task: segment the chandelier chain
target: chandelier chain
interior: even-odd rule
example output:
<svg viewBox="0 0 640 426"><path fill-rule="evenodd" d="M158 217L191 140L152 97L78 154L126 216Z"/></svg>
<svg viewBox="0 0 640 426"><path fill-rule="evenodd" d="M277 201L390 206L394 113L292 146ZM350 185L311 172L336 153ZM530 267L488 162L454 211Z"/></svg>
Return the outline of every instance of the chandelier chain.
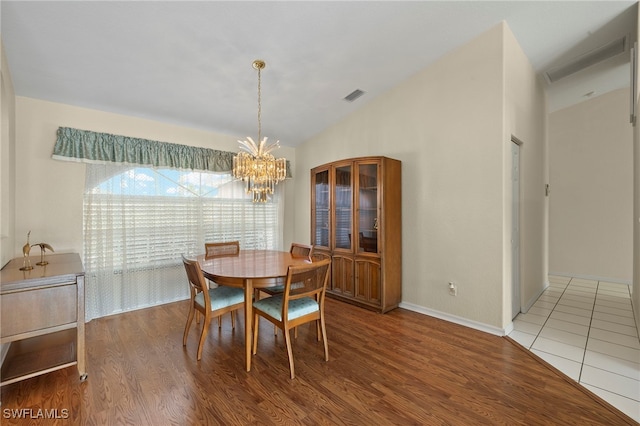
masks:
<svg viewBox="0 0 640 426"><path fill-rule="evenodd" d="M261 67L257 67L258 75L258 111L257 115L258 121L258 141L262 141L261 134Z"/></svg>

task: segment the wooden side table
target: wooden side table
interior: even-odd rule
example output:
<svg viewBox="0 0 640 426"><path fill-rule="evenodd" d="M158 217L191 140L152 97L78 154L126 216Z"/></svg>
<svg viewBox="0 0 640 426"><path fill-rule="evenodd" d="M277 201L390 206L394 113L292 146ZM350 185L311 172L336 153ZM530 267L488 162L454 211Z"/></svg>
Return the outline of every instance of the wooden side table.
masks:
<svg viewBox="0 0 640 426"><path fill-rule="evenodd" d="M32 271L21 271L23 257L12 259L0 272L0 344L11 344L0 370L0 386L5 385L67 367L77 365L81 382L87 378L85 359L85 304L84 271L79 255L74 253L47 255L45 259L50 263L43 266L36 265L41 256L31 258Z"/></svg>

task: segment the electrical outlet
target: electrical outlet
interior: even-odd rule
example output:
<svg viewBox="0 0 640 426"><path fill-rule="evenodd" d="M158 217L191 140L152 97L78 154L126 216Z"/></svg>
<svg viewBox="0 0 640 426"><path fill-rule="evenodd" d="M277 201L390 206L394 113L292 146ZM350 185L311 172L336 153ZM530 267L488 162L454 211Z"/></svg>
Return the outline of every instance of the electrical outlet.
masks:
<svg viewBox="0 0 640 426"><path fill-rule="evenodd" d="M457 285L453 282L449 282L448 285L449 290L449 294L453 296L457 296Z"/></svg>

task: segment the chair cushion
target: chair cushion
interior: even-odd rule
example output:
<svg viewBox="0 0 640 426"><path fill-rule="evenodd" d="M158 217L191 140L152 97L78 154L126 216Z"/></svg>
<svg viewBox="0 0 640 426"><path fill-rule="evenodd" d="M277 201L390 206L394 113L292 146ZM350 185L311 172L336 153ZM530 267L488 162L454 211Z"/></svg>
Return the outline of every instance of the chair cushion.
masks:
<svg viewBox="0 0 640 426"><path fill-rule="evenodd" d="M289 306L288 317L290 320L315 312L319 310L319 304L313 299L309 297L305 297L289 301ZM253 305L255 309L259 309L277 320L282 321L281 315L282 307L282 295L279 295L255 301Z"/></svg>
<svg viewBox="0 0 640 426"><path fill-rule="evenodd" d="M272 294L276 294L284 292L285 288L284 284L271 287L267 287L261 290L267 293ZM302 288L304 286L303 283L292 283L291 288L294 289Z"/></svg>
<svg viewBox="0 0 640 426"><path fill-rule="evenodd" d="M269 287L262 289L261 290L270 294L274 294L281 293L284 291L285 287L284 285L279 285L277 286Z"/></svg>
<svg viewBox="0 0 640 426"><path fill-rule="evenodd" d="M214 288L209 289L209 293L211 302L211 308L213 311L227 307L235 304L244 302L244 289L225 286L219 286ZM195 298L195 301L199 306L204 307L204 297L202 293L198 293Z"/></svg>

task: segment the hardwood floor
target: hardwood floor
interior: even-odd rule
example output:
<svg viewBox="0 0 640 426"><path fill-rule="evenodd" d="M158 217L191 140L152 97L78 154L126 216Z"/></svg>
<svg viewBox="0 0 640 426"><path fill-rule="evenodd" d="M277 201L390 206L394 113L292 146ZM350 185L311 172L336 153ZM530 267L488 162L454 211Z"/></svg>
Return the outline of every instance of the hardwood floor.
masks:
<svg viewBox="0 0 640 426"><path fill-rule="evenodd" d="M274 335L272 324L261 321L258 349L251 372L244 371L244 321L238 320L234 331L229 317L225 315L221 331L212 323L200 363L195 360L199 328L192 327L186 349L182 345L182 334L188 307L187 302L179 302L91 321L86 326L88 381L81 383L74 367L2 387L2 424L162 425L305 424L385 425L500 424L622 425L637 423L570 380L509 339L495 336L402 309L381 315L328 298L326 308L330 361L324 362L322 343L315 340L315 327L311 324L300 326L293 347L297 378L290 380L283 337ZM26 421L13 416L18 412L38 419ZM47 416L60 418L42 420Z"/></svg>

